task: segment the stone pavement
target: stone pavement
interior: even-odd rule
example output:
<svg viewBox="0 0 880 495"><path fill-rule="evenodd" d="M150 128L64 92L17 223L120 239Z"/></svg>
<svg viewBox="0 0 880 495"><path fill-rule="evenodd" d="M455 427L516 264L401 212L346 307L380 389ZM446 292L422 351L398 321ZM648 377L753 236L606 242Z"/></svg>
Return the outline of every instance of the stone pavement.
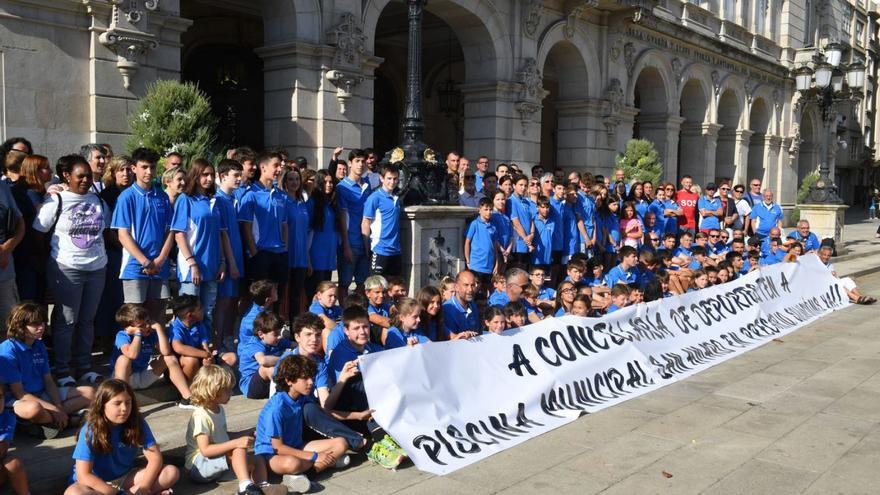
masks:
<svg viewBox="0 0 880 495"><path fill-rule="evenodd" d="M434 477L410 466L395 472L385 471L358 457L350 469L319 478L324 494L420 493L612 493L774 493L845 494L880 493L880 399L880 340L875 337L880 306L855 306L836 313L785 337L685 380L586 417L444 477ZM39 443L20 435L14 452L25 460L35 494L61 493L72 465L73 433L68 431L63 437ZM853 247L851 253L834 260L839 276L864 274L857 280L865 292L880 295L880 247L880 240L873 238L877 223L848 218L846 237ZM182 465L185 425L190 413L174 407L166 387L140 399L152 403L143 409L168 461ZM263 401L249 401L237 395L226 408L231 432L253 427ZM234 483L195 486L183 480L175 490L177 494L234 493Z"/></svg>

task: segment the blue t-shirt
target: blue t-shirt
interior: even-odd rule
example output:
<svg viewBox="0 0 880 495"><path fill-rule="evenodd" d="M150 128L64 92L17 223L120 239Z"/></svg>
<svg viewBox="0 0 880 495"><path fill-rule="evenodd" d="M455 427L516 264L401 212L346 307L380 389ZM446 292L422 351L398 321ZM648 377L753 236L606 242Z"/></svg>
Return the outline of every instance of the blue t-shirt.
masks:
<svg viewBox="0 0 880 495"><path fill-rule="evenodd" d="M373 305L372 303L368 303L368 314L377 314L384 317L390 317L390 304L387 303L383 303L377 306Z"/></svg>
<svg viewBox="0 0 880 495"><path fill-rule="evenodd" d="M561 251L563 248L563 226L562 222L563 218L563 211L565 202L564 199L558 201L555 197L550 199L550 217L556 227L553 231L552 242L552 251Z"/></svg>
<svg viewBox="0 0 880 495"><path fill-rule="evenodd" d="M311 354L306 356L317 364L317 372L314 381L315 393L319 389L323 388L330 389L332 385L329 380L327 357ZM299 347L295 347L297 348L284 350L275 366L272 376L276 376L278 368L282 360L291 355L300 355Z"/></svg>
<svg viewBox="0 0 880 495"><path fill-rule="evenodd" d="M309 307L308 311L316 315L323 315L330 319L330 320L337 321L341 320L342 311L341 306L335 305L329 308L325 308L318 300L314 300Z"/></svg>
<svg viewBox="0 0 880 495"><path fill-rule="evenodd" d="M333 373L333 378L334 382L338 382L340 376L345 364L356 359L365 354L376 352L381 352L383 348L375 343L368 342L361 351L356 349L347 338L339 344L330 356L328 364Z"/></svg>
<svg viewBox="0 0 880 495"><path fill-rule="evenodd" d="M626 284L630 284L638 282L638 272L636 268L632 267L625 271L619 263L617 266L613 267L605 277L605 282L608 287L612 287L619 282Z"/></svg>
<svg viewBox="0 0 880 495"><path fill-rule="evenodd" d="M665 207L664 208L664 203L657 199L656 199L648 206L648 212L654 213L655 219L654 231L660 234L664 233L666 230L666 225L670 218L677 221L675 217L666 217L663 215Z"/></svg>
<svg viewBox="0 0 880 495"><path fill-rule="evenodd" d="M494 306L502 308L510 301L508 296L506 292L495 290L490 296L487 303L491 306ZM455 300L454 296L451 300Z"/></svg>
<svg viewBox="0 0 880 495"><path fill-rule="evenodd" d="M279 438L285 446L300 449L305 445L302 437L303 427L303 414L301 403L290 396L287 392L279 391L268 400L259 414L256 427L256 436L254 444L254 454L273 457L276 453L272 445L272 438Z"/></svg>
<svg viewBox="0 0 880 495"><path fill-rule="evenodd" d="M144 255L151 260L159 256L170 228L173 213L169 199L166 193L157 187L153 187L148 191L143 190L136 182L121 192L112 216L111 229L127 229ZM169 279L170 263L166 262L155 276L142 274L142 266L127 250L123 249L123 257L121 265L120 278L124 280L137 279L158 279L165 280Z"/></svg>
<svg viewBox="0 0 880 495"><path fill-rule="evenodd" d="M402 347L406 347L409 338L416 338L419 344L423 344L431 341L425 336L418 332L405 332L397 327L393 326L387 332L384 348L387 350Z"/></svg>
<svg viewBox="0 0 880 495"><path fill-rule="evenodd" d="M0 344L0 379L4 384L21 383L24 392L39 396L44 390L44 376L50 372L48 355L45 345L41 340L37 340L29 347L24 342L14 338L9 338ZM16 401L15 397L7 390L6 398L7 405Z"/></svg>
<svg viewBox="0 0 880 495"><path fill-rule="evenodd" d="M610 212L606 215L597 215L597 229L601 229L597 234L597 243L601 242L605 247L606 252L616 252L620 241L620 225L618 217L616 214ZM600 242L600 232L602 237ZM611 240L609 240L609 234Z"/></svg>
<svg viewBox="0 0 880 495"><path fill-rule="evenodd" d="M532 263L539 265L549 265L552 261L553 243L553 239L557 230L555 222L552 218L543 219L539 216L534 217L535 232L535 236L531 242L535 249L531 254Z"/></svg>
<svg viewBox="0 0 880 495"><path fill-rule="evenodd" d="M584 194L579 191L578 194L578 201L576 205L576 212L579 218L583 221L588 237L592 237L596 226L596 209L594 201L591 196ZM586 243L587 239L581 239L581 243Z"/></svg>
<svg viewBox="0 0 880 495"><path fill-rule="evenodd" d="M253 327L255 319L258 315L264 311L264 308L255 303L252 303L251 307L245 315L241 318L239 334L239 345L255 337L253 331Z"/></svg>
<svg viewBox="0 0 880 495"><path fill-rule="evenodd" d="M271 189L266 189L261 183L255 182L252 187L242 198L239 204L238 218L239 222L249 222L257 250L278 253L283 253L287 251L282 235L282 230L287 221L286 204L288 195L274 185Z"/></svg>
<svg viewBox="0 0 880 495"><path fill-rule="evenodd" d="M563 200L560 210L560 221L556 230L562 236L561 247L564 256L570 256L580 251L581 238L577 223L578 223L577 204L569 204Z"/></svg>
<svg viewBox="0 0 880 495"><path fill-rule="evenodd" d="M11 408L6 408L0 415L0 441L11 444L14 438L15 429L17 421L16 417Z"/></svg>
<svg viewBox="0 0 880 495"><path fill-rule="evenodd" d="M527 197L523 197L512 194L510 198L510 216L511 220L517 219L527 237L531 233L533 218L533 213L530 205L530 201ZM528 249L523 240L519 234L514 233L515 240L513 252L518 253L527 253Z"/></svg>
<svg viewBox="0 0 880 495"><path fill-rule="evenodd" d="M613 304L609 306L606 311L606 314L609 314L614 312L620 309L620 307L614 304Z"/></svg>
<svg viewBox="0 0 880 495"><path fill-rule="evenodd" d="M342 322L339 322L330 332L328 335L325 350L328 357L332 356L333 351L344 341L348 339L344 331L344 326Z"/></svg>
<svg viewBox="0 0 880 495"><path fill-rule="evenodd" d="M331 271L337 269L337 247L339 242L338 235L336 228L336 210L329 204L325 204L323 214L323 224L320 230L311 230L312 234L312 240L310 250L310 257L313 270L322 271ZM313 218L315 205L314 204L314 199L309 199L310 218Z"/></svg>
<svg viewBox="0 0 880 495"><path fill-rule="evenodd" d="M141 425L144 435L144 445L130 445L123 442L121 436L124 425L113 425L110 430L110 440L111 450L107 453L93 452L88 442L92 435L90 427L84 427L80 430L72 457L75 461L79 460L92 462L92 473L104 481L112 481L124 475L135 467L135 460L142 450L148 449L157 444L148 424L141 418ZM73 473L71 477L71 484L77 481L76 476L76 469L74 465Z"/></svg>
<svg viewBox="0 0 880 495"><path fill-rule="evenodd" d="M502 249L506 249L510 243L513 233L512 222L508 216L497 211L493 211L490 221L495 228Z"/></svg>
<svg viewBox="0 0 880 495"><path fill-rule="evenodd" d="M556 297L556 290L549 287L545 287L541 286L539 290L538 300L554 300Z"/></svg>
<svg viewBox="0 0 880 495"><path fill-rule="evenodd" d="M638 200L634 200L636 213L640 220L644 222L645 215L649 209L650 204L644 199L640 199Z"/></svg>
<svg viewBox="0 0 880 495"><path fill-rule="evenodd" d="M190 327L185 326L180 319L174 318L170 324L171 327L172 341L179 341L185 345L201 349L205 343L210 342L210 334L202 321Z"/></svg>
<svg viewBox="0 0 880 495"><path fill-rule="evenodd" d="M780 206L773 202L769 207L764 204L762 200L755 203L750 214L750 218L759 220L756 235L767 236L772 228L777 226L778 222L783 219L783 213Z"/></svg>
<svg viewBox="0 0 880 495"><path fill-rule="evenodd" d="M363 239L361 231L361 224L364 212L364 206L370 194L369 184L364 182L356 183L348 177L346 177L339 182L336 188L336 194L338 207L347 219L346 223L349 245L353 248L363 248Z"/></svg>
<svg viewBox="0 0 880 495"><path fill-rule="evenodd" d="M236 264L240 275L244 275L244 262L243 247L240 230L237 219L237 200L234 194L228 195L218 188L215 195L218 210L220 213L222 222L226 227L227 234ZM231 266L227 263L227 269ZM239 188L237 191L243 188Z"/></svg>
<svg viewBox="0 0 880 495"><path fill-rule="evenodd" d="M759 265L770 265L782 262L786 253L779 249L774 252L770 251L770 250L761 257L759 261Z"/></svg>
<svg viewBox="0 0 880 495"><path fill-rule="evenodd" d="M697 204L698 211L703 209L712 211L713 212L722 207L722 203L720 198L708 198L705 196L701 196L698 201ZM700 229L720 229L720 222L718 217L713 215L702 217L700 224Z"/></svg>
<svg viewBox="0 0 880 495"><path fill-rule="evenodd" d="M387 256L393 256L401 254L400 241L400 218L401 204L398 196L391 194L380 188L371 194L364 204L363 217L372 220L370 231L371 250L378 255Z"/></svg>
<svg viewBox="0 0 880 495"><path fill-rule="evenodd" d="M438 333L438 327L436 318L429 320L421 320L417 332L425 336L428 340L433 341L437 341L441 337Z"/></svg>
<svg viewBox="0 0 880 495"><path fill-rule="evenodd" d="M251 380L259 370L260 366L255 357L257 353L262 353L266 356L281 356L289 346L290 342L285 339L281 339L276 345L268 345L258 338L254 338L239 344L237 351L238 357L238 366L240 374L239 387L243 394L247 394L248 387Z"/></svg>
<svg viewBox="0 0 880 495"><path fill-rule="evenodd" d="M665 228L664 233L678 233L678 216L671 216L673 217L668 217ZM679 205L675 201L671 199L667 199L664 203L664 209L677 210L679 209Z"/></svg>
<svg viewBox="0 0 880 495"><path fill-rule="evenodd" d="M214 281L219 275L218 270L221 257L221 250L220 231L226 231L227 227L223 222L219 206L215 198L209 198L203 195L193 196L182 194L176 199L174 207L174 213L171 224L172 231L184 233L200 272L202 279L206 281ZM183 283L191 281L192 273L187 259L182 250L179 249L177 259L178 280Z"/></svg>
<svg viewBox="0 0 880 495"><path fill-rule="evenodd" d="M309 255L308 236L310 220L310 215L308 205L305 201L299 200L288 196L286 203L286 219L288 226L288 265L292 268L307 268L309 264ZM335 246L323 246L325 250L335 250Z"/></svg>
<svg viewBox="0 0 880 495"><path fill-rule="evenodd" d="M137 357L132 363L132 371L137 372L146 370L152 358L154 350L158 347L158 334L154 331L148 335L141 337L141 346ZM111 355L110 364L110 369L114 370L117 359L122 355L122 346L131 344L134 340L134 336L128 334L124 329L118 331L116 335L114 348Z"/></svg>
<svg viewBox="0 0 880 495"><path fill-rule="evenodd" d="M491 274L494 268L496 252L495 247L495 242L499 242L499 238L495 226L490 222L483 221L479 216L471 222L466 233L466 238L471 240L470 247L470 269L474 271L486 274Z"/></svg>
<svg viewBox="0 0 880 495"><path fill-rule="evenodd" d="M467 308L463 307L458 300L457 296L454 296L442 304L444 322L444 330L448 335L460 333L466 331L472 331L480 334L482 327L479 320L478 310L476 304L472 301L467 304Z"/></svg>
<svg viewBox="0 0 880 495"><path fill-rule="evenodd" d="M810 232L806 238L802 237L798 231L793 231L788 234L787 237L798 241L802 243L804 247L804 252L810 252L808 251L818 250L821 244L817 237L814 233Z"/></svg>

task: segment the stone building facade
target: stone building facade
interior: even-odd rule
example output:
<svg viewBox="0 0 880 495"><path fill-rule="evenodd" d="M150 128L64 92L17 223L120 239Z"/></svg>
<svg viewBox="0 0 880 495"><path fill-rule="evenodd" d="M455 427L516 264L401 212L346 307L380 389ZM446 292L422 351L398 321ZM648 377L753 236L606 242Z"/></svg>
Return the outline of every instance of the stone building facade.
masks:
<svg viewBox="0 0 880 495"><path fill-rule="evenodd" d="M441 154L450 149L462 149L467 156L487 155L494 161L610 173L615 157L632 135L654 141L661 155L668 180L690 173L698 183L728 177L738 182L760 176L787 209L793 206L799 181L818 166L823 125L815 104L799 100L791 70L809 62L831 40L848 44L843 61L863 61L869 69L864 92L852 104L844 105L833 129L832 170L846 200L860 202L868 184L877 184L874 152L877 140L878 10L871 0L428 0L423 28L426 141ZM52 158L93 140L123 146L129 113L149 82L159 78L195 80L208 93L223 123L222 142L284 147L322 167L333 148L375 146L382 151L398 142L405 86L406 6L400 1L381 0L0 0L0 130L3 138L23 135Z"/></svg>

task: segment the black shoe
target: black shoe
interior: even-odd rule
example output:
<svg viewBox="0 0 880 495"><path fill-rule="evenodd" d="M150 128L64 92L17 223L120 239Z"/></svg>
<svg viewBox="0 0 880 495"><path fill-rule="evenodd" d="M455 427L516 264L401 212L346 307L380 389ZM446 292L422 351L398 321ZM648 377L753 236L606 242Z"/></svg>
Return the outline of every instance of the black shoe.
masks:
<svg viewBox="0 0 880 495"><path fill-rule="evenodd" d="M191 404L191 402L189 398L185 398L178 401L177 406L182 409L186 409L193 410L197 407Z"/></svg>
<svg viewBox="0 0 880 495"><path fill-rule="evenodd" d="M244 490L238 490L238 495L265 495L263 490L259 486L254 483L250 483Z"/></svg>

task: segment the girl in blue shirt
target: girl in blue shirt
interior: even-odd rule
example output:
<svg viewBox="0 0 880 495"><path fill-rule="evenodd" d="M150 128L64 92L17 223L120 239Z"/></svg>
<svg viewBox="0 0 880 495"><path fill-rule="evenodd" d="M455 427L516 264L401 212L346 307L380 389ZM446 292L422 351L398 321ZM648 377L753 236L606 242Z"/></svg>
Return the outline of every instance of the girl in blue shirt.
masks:
<svg viewBox="0 0 880 495"><path fill-rule="evenodd" d="M231 252L227 231L228 226L224 224L219 205L215 197L215 169L207 160L195 159L188 170L186 185L183 192L175 203L171 229L175 234L178 249L177 268L178 279L181 283L180 293L193 295L199 298L204 309L205 325L211 330L213 310L217 299L219 281L224 280L226 269L226 254Z"/></svg>
<svg viewBox="0 0 880 495"><path fill-rule="evenodd" d="M597 239L596 243L600 253L603 264L607 269L617 265L617 251L620 245L620 227L617 213L619 208L620 198L615 194L610 194L609 197L605 198L598 210L597 217L597 225L600 235L597 235Z"/></svg>
<svg viewBox="0 0 880 495"><path fill-rule="evenodd" d="M499 243L501 247L501 255L505 263L510 254L513 244L513 228L509 213L506 209L507 205L507 196L504 192L499 190L495 194L493 198L493 212L490 221L494 226L499 237ZM504 263L499 263L499 269L504 266Z"/></svg>
<svg viewBox="0 0 880 495"><path fill-rule="evenodd" d="M100 385L90 406L86 421L79 433L73 456L75 463L70 485L64 495L78 495L105 493L108 487L119 492L170 495L180 473L176 467L163 464L161 452L148 425L140 414L133 390L127 383L117 379L109 379ZM144 468L138 469L134 463L139 452L143 452L147 462Z"/></svg>
<svg viewBox="0 0 880 495"><path fill-rule="evenodd" d="M439 289L432 285L427 285L418 292L417 299L421 308L420 321L419 326L417 331L431 341L436 341L447 340L447 336L442 331L443 328L442 295Z"/></svg>
<svg viewBox="0 0 880 495"><path fill-rule="evenodd" d="M558 287L556 292L555 317L560 317L571 313L572 305L576 295L576 288L574 283L569 281L563 281Z"/></svg>
<svg viewBox="0 0 880 495"><path fill-rule="evenodd" d="M635 182L630 189L629 200L633 202L635 210L640 220L644 221L647 212L650 205L645 196L642 182Z"/></svg>
<svg viewBox="0 0 880 495"><path fill-rule="evenodd" d="M286 208L288 231L288 263L289 269L288 292L288 317L290 321L302 311L305 291L305 281L309 273L310 266L308 237L310 228L310 220L309 207L302 188L302 180L299 170L295 167L283 173L280 183L287 194ZM327 251L331 247L325 247Z"/></svg>
<svg viewBox="0 0 880 495"><path fill-rule="evenodd" d="M320 317L324 325L324 330L329 332L341 319L342 313L342 309L337 303L337 284L328 280L324 280L319 283L316 290L314 299L308 309L308 311Z"/></svg>
<svg viewBox="0 0 880 495"><path fill-rule="evenodd" d="M337 268L337 247L339 243L337 227L337 210L335 192L335 183L329 172L322 170L317 172L315 179L316 186L308 202L308 208L310 220L309 249L309 261L312 272L306 283L305 294L315 294L319 282L331 280L331 272Z"/></svg>
<svg viewBox="0 0 880 495"><path fill-rule="evenodd" d="M420 320L421 307L416 300L408 297L402 297L395 305L396 311L391 318L391 326L387 333L384 344L385 349L392 349L400 347L412 346L431 342L428 338L418 332Z"/></svg>

